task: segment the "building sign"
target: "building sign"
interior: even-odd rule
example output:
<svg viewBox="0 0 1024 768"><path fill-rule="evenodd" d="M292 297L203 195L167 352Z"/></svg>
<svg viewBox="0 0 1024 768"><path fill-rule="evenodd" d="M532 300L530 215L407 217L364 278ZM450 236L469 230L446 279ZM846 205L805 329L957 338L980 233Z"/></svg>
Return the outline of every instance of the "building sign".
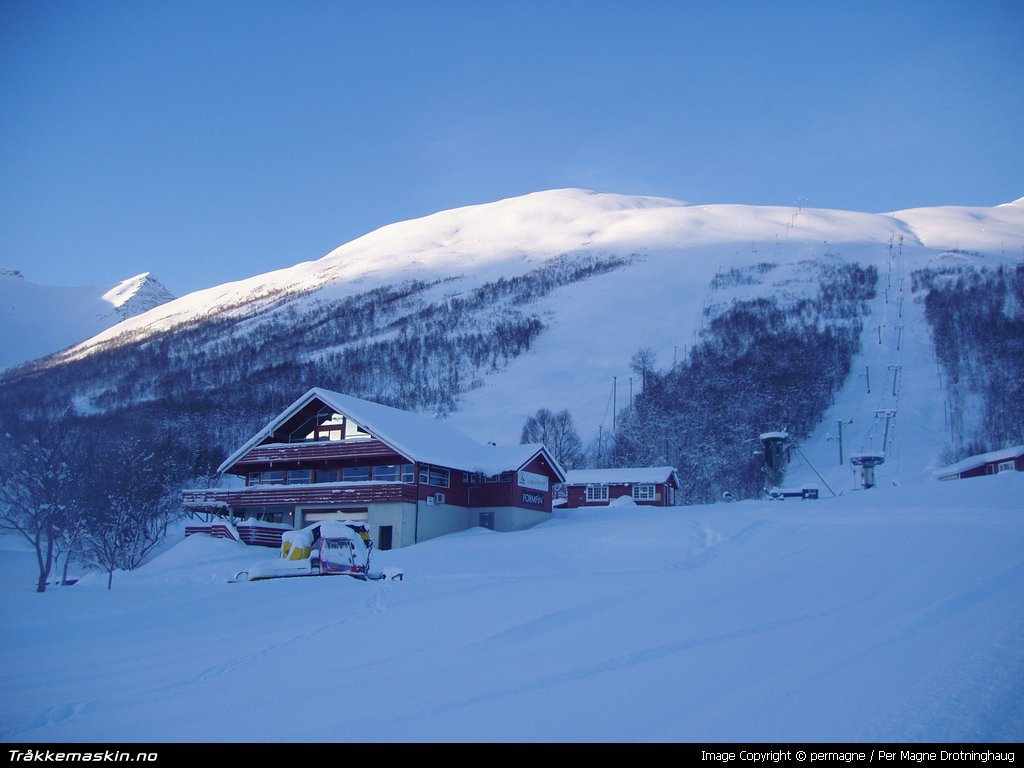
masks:
<svg viewBox="0 0 1024 768"><path fill-rule="evenodd" d="M520 487L533 489L546 492L549 490L549 480L548 476L526 471L518 471L518 484Z"/></svg>
<svg viewBox="0 0 1024 768"><path fill-rule="evenodd" d="M532 505L543 506L545 502L545 498L544 494L523 491L522 494L522 503Z"/></svg>

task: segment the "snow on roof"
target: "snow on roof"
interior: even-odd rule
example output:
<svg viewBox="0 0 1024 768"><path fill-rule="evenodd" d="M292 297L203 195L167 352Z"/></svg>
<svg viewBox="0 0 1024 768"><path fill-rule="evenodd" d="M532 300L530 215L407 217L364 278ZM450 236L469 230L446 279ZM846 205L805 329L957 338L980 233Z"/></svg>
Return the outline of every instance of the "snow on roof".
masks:
<svg viewBox="0 0 1024 768"><path fill-rule="evenodd" d="M320 388L313 388L270 422L225 461L217 471L224 472L249 451L273 433L280 425L315 397L329 407L351 418L394 450L412 460L466 471L479 472L490 475L520 469L542 452L560 476L564 476L563 470L541 443L506 446L481 445L438 419Z"/></svg>
<svg viewBox="0 0 1024 768"><path fill-rule="evenodd" d="M607 485L641 483L659 483L664 482L671 476L676 474L676 468L669 466L652 467L616 468L603 469L571 470L566 472L565 485L577 485L598 484Z"/></svg>
<svg viewBox="0 0 1024 768"><path fill-rule="evenodd" d="M985 464L1010 460L1024 454L1024 445L1019 445L1014 447L1002 449L969 457L951 465L944 467L933 472L934 477L938 477L956 474L979 467Z"/></svg>

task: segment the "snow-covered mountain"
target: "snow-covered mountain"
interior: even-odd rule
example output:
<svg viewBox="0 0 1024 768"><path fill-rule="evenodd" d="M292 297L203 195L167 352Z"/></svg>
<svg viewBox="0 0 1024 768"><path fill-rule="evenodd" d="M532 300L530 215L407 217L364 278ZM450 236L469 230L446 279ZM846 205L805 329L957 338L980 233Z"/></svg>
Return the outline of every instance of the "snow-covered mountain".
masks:
<svg viewBox="0 0 1024 768"><path fill-rule="evenodd" d="M383 227L312 262L192 294L127 320L33 367L0 374L0 413L33 409L36 420L71 402L85 414L126 409L121 426L160 446L172 435L190 455L212 454L214 465L304 389L321 384L362 396L418 396L425 411L454 399L448 420L481 441L515 442L524 420L540 406L571 411L584 440L609 429L628 401L633 353L648 347L661 370L686 357L738 303L767 299L808 314L808 325L846 324L859 343L816 423L801 438L784 483L819 485L819 501L754 499L677 508L561 509L530 531L502 534L477 528L374 556L376 565L404 568L405 582L306 579L227 585L229 577L278 553L193 535L119 581L112 594L95 574L45 600L30 592L35 555L0 538L0 583L10 590L0 735L9 740L176 739L183 731L200 740L331 740L1021 741L1024 589L1020 472L940 484L933 475L955 419L926 304L929 282L989 287L971 269L1024 271L1024 199L991 208L940 207L881 214L721 205L555 190ZM813 304L833 275L852 265L874 277L852 315L829 316ZM296 658L324 660L316 675L364 693L369 718L338 718L334 686L307 685ZM771 358L763 369L743 370L722 398L746 399L758 377L779 376L804 396L807 382ZM748 458L760 448L756 432L725 421L709 441L737 445ZM877 488L861 491L849 459L853 453L882 453ZM269 700L272 717L237 718L238 710ZM1009 293L1004 307L1013 323L1023 322L1020 295ZM358 664L336 650L354 637L362 639ZM812 367L836 366L835 359L811 347ZM1019 362L994 374L1017 383ZM178 638L187 630L191 651L182 655Z"/></svg>
<svg viewBox="0 0 1024 768"><path fill-rule="evenodd" d="M516 442L525 419L540 407L570 410L585 442L613 429L615 414L641 385L629 362L638 349L650 348L656 369L684 360L708 324L737 301L766 296L791 305L820 292L820 271L829 265L857 264L876 269L881 282L863 320L861 347L850 377L818 431L805 442L809 461L821 466L836 454L836 422L854 418L845 428L846 452L880 447L882 429L875 412L892 408L881 387L892 366L901 365L901 413L916 415L900 422L903 470L920 477L939 464L943 445L943 400L920 295L911 295L911 274L923 268L1016 266L1024 257L1024 199L990 208L940 207L881 213L734 205L695 205L673 200L564 189L451 210L381 228L340 247L320 259L189 294L114 325L37 366L39 372L98 359L94 373L80 369L66 397L87 413L131 404L176 402L209 394L235 416L233 426L243 433L242 418L260 424L309 386L327 386L356 395L445 414L455 426L481 441ZM861 376L868 369L875 385L869 393ZM809 467L793 476L816 481ZM910 383L922 399L908 400Z"/></svg>
<svg viewBox="0 0 1024 768"><path fill-rule="evenodd" d="M86 286L67 287L36 284L29 281L17 270L0 268L0 335L4 340L0 348L0 368L19 364L45 356L88 338L126 319L147 311L173 299L173 295L149 272L128 279L109 289Z"/></svg>
<svg viewBox="0 0 1024 768"><path fill-rule="evenodd" d="M719 267L739 266L780 255L797 258L822 252L885 246L892 237L903 238L903 247L939 251L952 249L1021 258L1024 245L1024 199L991 208L955 207L922 208L882 214L817 209L734 205L695 205L664 198L616 195L577 189L559 189L436 213L429 216L386 226L339 247L317 260L195 292L101 333L68 352L73 357L105 345L124 332L136 339L226 312L247 314L284 293L302 293L306 299L335 299L409 279L457 278L459 287L526 272L543 262L564 254L635 254L656 261L645 273L658 283L674 288L693 283L698 275L711 277ZM643 295L658 289L634 271ZM873 260L877 262L887 255L883 249Z"/></svg>

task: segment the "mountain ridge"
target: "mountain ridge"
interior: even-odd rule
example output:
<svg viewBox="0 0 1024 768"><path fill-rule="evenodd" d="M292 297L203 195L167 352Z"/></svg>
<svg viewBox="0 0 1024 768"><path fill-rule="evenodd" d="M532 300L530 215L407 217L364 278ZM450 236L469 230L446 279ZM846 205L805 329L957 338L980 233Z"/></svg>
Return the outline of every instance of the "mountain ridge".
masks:
<svg viewBox="0 0 1024 768"><path fill-rule="evenodd" d="M418 218L386 225L340 246L317 259L194 292L107 329L75 346L65 354L73 358L109 343L122 332L140 338L239 306L253 305L283 293L313 291L334 286L333 298L348 294L341 285L368 288L390 283L410 269L449 276L467 271L504 268L513 274L521 273L521 261L550 258L568 252L719 245L723 243L765 245L779 239L795 243L887 242L894 233L907 240L906 245L993 251L1019 235L1020 211L1013 207L980 208L956 206L910 209L884 214L798 207L695 204L659 197L621 195L569 188L537 192L493 202L446 210ZM953 218L956 225L943 224Z"/></svg>
<svg viewBox="0 0 1024 768"><path fill-rule="evenodd" d="M53 354L170 300L175 297L149 272L142 273L105 289L93 285L77 286L53 286L30 282L19 269L0 268L0 332L6 340L0 353L0 368L22 364Z"/></svg>

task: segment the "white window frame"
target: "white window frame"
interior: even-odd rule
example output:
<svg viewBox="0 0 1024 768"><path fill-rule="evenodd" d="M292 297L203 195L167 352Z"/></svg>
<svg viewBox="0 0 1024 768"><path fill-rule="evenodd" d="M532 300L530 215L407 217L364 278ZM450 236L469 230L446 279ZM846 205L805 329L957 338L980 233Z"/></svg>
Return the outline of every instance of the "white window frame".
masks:
<svg viewBox="0 0 1024 768"><path fill-rule="evenodd" d="M588 484L586 487L586 502L598 502L603 501L607 502L609 499L609 486L606 484Z"/></svg>
<svg viewBox="0 0 1024 768"><path fill-rule="evenodd" d="M449 469L421 463L419 473L419 482L423 485L446 488L450 488L450 473Z"/></svg>
<svg viewBox="0 0 1024 768"><path fill-rule="evenodd" d="M1015 463L1012 459L1007 461L999 462L997 468L997 472L1009 471L1013 471L1015 468Z"/></svg>
<svg viewBox="0 0 1024 768"><path fill-rule="evenodd" d="M632 496L635 501L657 501L656 485L652 483L641 483L639 484L634 484L632 488Z"/></svg>

